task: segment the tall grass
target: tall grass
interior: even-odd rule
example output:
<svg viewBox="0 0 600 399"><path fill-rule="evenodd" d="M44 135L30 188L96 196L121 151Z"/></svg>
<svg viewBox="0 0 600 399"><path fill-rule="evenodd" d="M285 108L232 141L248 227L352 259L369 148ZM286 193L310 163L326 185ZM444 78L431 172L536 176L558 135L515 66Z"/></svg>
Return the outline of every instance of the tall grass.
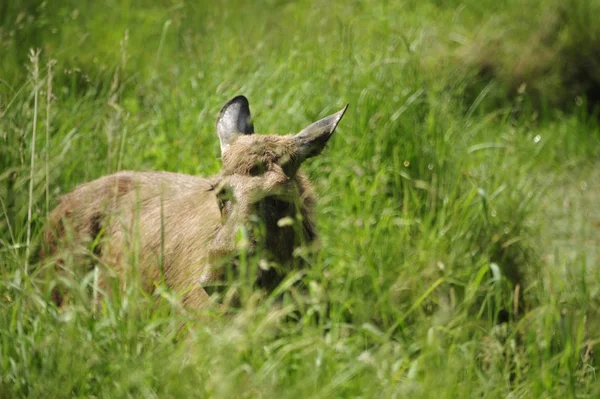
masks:
<svg viewBox="0 0 600 399"><path fill-rule="evenodd" d="M276 2L177 3L169 1L67 2L6 2L0 5L0 214L0 397L144 396L191 397L596 397L600 392L596 378L600 289L597 267L600 217L594 203L600 190L597 162L600 151L600 133L592 108L584 107L586 91L577 90L582 105L568 108L553 100L556 86L540 84L534 96L527 90L510 90L510 55L521 51L541 26L525 24L521 2ZM248 96L259 133L291 133L350 102L350 108L325 153L305 166L317 189L321 250L307 257L311 265L304 274L292 274L273 296L266 298L251 288L250 276L260 263L260 255L246 259L248 278L229 282L242 301L225 315L212 306L196 315L184 309L176 295L159 283L152 295L142 292L133 276L98 305L94 300L94 271L58 275L53 264L37 256L46 216L58 196L81 183L118 170L164 170L203 175L217 173L220 164L214 121L221 104L240 92ZM577 42L590 46L586 56L595 60L591 39L599 27L577 8L527 2L532 11L568 12L561 26L561 50ZM496 74L481 75L482 54L472 57L479 42L488 38L507 47L491 58ZM58 310L49 299L53 285L68 287L70 306ZM30 74L28 48L40 48L37 77ZM559 67L545 71L539 83L563 74ZM531 61L548 62L532 48ZM300 279L306 290L295 290L293 280ZM285 300L276 306L275 295L283 293ZM227 291L218 301L228 302Z"/></svg>
<svg viewBox="0 0 600 399"><path fill-rule="evenodd" d="M32 64L32 70L34 88L33 92L34 100L31 146L29 188L29 200L27 210L27 232L26 241L25 264L24 270L25 274L28 274L29 260L30 255L31 239L32 210L33 204L33 175L35 170L36 148L37 123L38 107L38 99L39 91L38 87L39 81L39 51L30 50L30 60Z"/></svg>

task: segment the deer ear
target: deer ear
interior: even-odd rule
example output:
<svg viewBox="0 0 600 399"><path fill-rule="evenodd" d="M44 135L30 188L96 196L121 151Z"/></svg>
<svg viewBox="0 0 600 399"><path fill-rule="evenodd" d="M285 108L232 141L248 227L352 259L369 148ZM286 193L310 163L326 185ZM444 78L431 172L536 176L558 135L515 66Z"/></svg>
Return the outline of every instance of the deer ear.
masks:
<svg viewBox="0 0 600 399"><path fill-rule="evenodd" d="M241 95L235 97L226 103L221 110L217 119L216 126L217 134L219 138L222 153L239 135L246 134L250 134L254 133L254 127L251 118L249 103L246 97Z"/></svg>
<svg viewBox="0 0 600 399"><path fill-rule="evenodd" d="M344 108L336 113L326 117L310 125L294 136L294 141L296 145L296 153L297 157L301 162L306 159L317 155L321 153L329 139L334 132L339 122L345 113L348 107L348 103Z"/></svg>

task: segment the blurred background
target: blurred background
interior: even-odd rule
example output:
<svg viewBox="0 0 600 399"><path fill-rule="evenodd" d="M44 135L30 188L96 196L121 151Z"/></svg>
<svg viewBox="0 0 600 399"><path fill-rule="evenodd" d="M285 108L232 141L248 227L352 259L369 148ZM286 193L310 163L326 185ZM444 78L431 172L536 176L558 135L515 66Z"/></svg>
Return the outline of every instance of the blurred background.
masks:
<svg viewBox="0 0 600 399"><path fill-rule="evenodd" d="M0 9L0 397L42 396L291 397L533 397L542 396L596 397L600 392L595 374L600 338L600 274L598 270L600 234L600 128L600 2L594 0L318 1L69 1L1 1ZM162 170L201 175L217 174L221 163L214 125L220 106L238 93L249 97L257 133L292 133L350 103L350 108L324 154L305 166L318 191L318 225L322 247L303 280L309 289L282 311L250 300L227 322L217 317L194 322L168 293L162 293L167 304L152 313L149 298L135 289L107 301L100 313L83 293L67 312L51 306L42 263L35 256L47 214L59 196L80 183L120 170ZM185 337L174 340L174 326L183 319L190 321ZM291 324L283 320L291 310L301 310L301 320ZM90 281L70 281L76 291L84 292Z"/></svg>

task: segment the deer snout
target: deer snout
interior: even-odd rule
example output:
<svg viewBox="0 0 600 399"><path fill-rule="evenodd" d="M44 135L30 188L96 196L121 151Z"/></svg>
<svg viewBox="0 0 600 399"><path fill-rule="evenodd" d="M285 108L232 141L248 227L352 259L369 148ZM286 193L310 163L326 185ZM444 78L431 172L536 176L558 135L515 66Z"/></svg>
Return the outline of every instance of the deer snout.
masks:
<svg viewBox="0 0 600 399"><path fill-rule="evenodd" d="M278 167L266 172L262 176L233 175L229 176L222 181L219 186L217 195L220 197L222 193L227 193L227 199L232 199L237 205L252 205L268 197L274 196L279 197L285 196L293 192L293 181Z"/></svg>
<svg viewBox="0 0 600 399"><path fill-rule="evenodd" d="M256 203L268 197L279 197L284 196L289 193L293 186L292 181L283 171L279 166L275 165L273 168L261 176L253 177L251 179L249 193L249 198L251 203Z"/></svg>

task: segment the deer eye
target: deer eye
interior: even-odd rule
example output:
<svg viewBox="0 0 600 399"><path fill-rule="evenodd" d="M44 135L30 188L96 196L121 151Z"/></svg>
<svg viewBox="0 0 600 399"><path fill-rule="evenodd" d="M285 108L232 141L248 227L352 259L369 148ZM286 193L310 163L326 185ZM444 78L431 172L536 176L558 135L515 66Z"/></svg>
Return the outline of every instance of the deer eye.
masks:
<svg viewBox="0 0 600 399"><path fill-rule="evenodd" d="M264 174L267 169L265 165L261 163L257 163L249 169L248 173L252 176L258 176Z"/></svg>

